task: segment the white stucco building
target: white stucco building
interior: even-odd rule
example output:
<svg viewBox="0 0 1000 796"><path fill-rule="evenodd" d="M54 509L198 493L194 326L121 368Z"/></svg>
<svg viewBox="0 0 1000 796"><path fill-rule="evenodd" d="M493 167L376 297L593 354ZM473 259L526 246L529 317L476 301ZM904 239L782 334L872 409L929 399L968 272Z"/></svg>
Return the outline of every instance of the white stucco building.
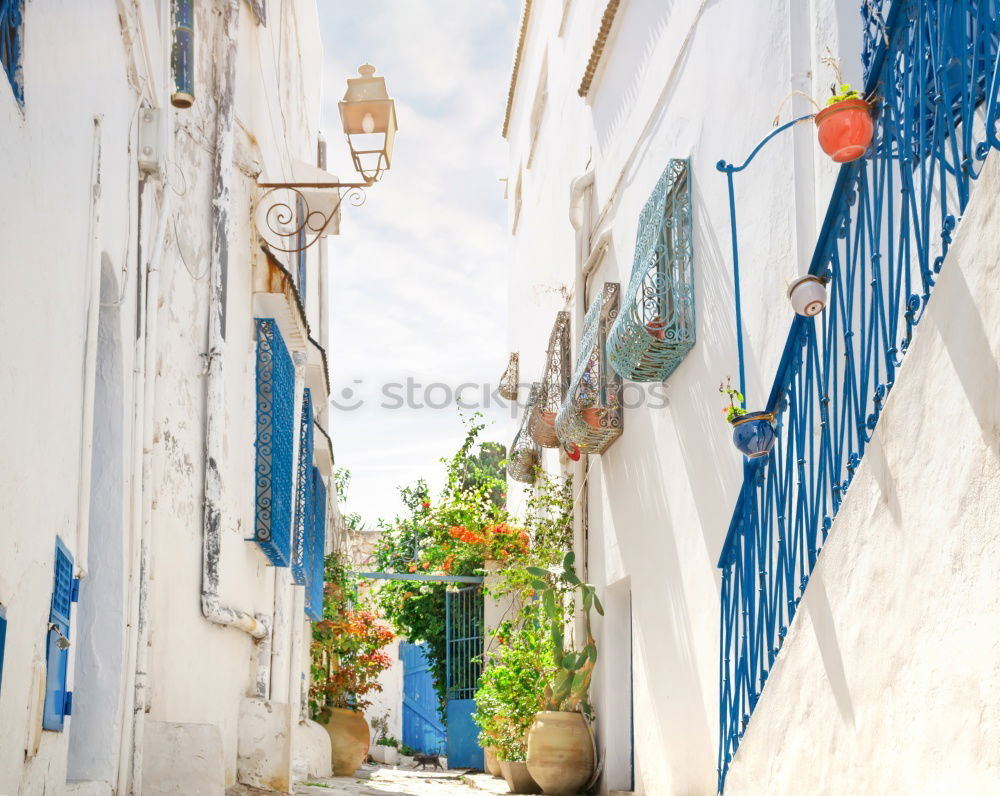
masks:
<svg viewBox="0 0 1000 796"><path fill-rule="evenodd" d="M964 64L966 46L998 12L979 6L900 0L866 5L878 12L863 23L858 0L719 2L708 0L525 0L503 133L508 142L510 351L519 353L522 404L533 381L558 393L551 415L563 447L536 448L519 429L527 460L575 477L578 554L605 604L594 685L602 792L714 794L724 774L726 794L994 792L1000 778L997 646L1000 610L992 572L998 551L1000 320L995 284L1000 158L993 149L997 101L973 75L964 105L952 83L912 83L933 57ZM839 58L845 81L877 88L875 152L842 172L819 148L811 119L778 132L733 179L740 269L743 362L737 343L730 199L720 160L740 166L774 125L814 111L800 91L824 103L836 78L825 57ZM728 376L736 386L744 370L748 408L775 411L779 437L770 459L753 465L734 448L718 388ZM786 284L809 270L828 279L829 306L812 320L793 315ZM920 50L918 26L953 42L952 60ZM560 311L569 319L567 359L547 345ZM586 308L603 301L605 323L586 329ZM996 72L996 48L978 66L988 82ZM632 349L614 336L631 317ZM896 146L915 155L903 164L885 154ZM590 405L603 413L599 430L583 414ZM564 450L584 450L577 464Z"/></svg>
<svg viewBox="0 0 1000 796"><path fill-rule="evenodd" d="M237 781L289 791L292 777L328 773L330 745L323 729L305 720L304 695L309 675L309 614L321 609L322 554L332 546L336 507L327 408L326 252L323 239L299 255L266 248L255 222L264 194L258 182L315 182L326 154L319 130L322 54L314 0L19 2L2 2L4 33L18 48L5 51L0 91L0 148L4 162L0 206L3 281L0 398L6 410L0 450L0 793L218 793Z"/></svg>

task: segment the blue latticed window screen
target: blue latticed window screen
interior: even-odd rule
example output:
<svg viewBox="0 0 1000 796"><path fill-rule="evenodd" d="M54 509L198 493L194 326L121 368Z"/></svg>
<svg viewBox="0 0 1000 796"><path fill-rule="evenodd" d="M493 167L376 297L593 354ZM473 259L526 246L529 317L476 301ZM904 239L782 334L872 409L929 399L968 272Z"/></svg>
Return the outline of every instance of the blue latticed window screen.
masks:
<svg viewBox="0 0 1000 796"><path fill-rule="evenodd" d="M73 577L73 558L61 539L57 537L55 551L53 591L51 597L48 630L46 645L46 677L42 729L57 731L63 731L65 717L71 713L72 694L66 688L70 635L71 605L77 598L77 584Z"/></svg>
<svg viewBox="0 0 1000 796"><path fill-rule="evenodd" d="M313 517L313 480L312 476L313 448L313 415L310 389L306 388L303 394L303 403L300 421L298 464L296 478L296 499L291 568L294 582L300 585L308 585L308 578L311 529Z"/></svg>
<svg viewBox="0 0 1000 796"><path fill-rule="evenodd" d="M608 341L609 360L612 366L623 378L643 382L665 381L695 344L695 308L689 163L682 159L671 159L658 181L639 218L634 259L630 281L622 301L622 310L614 322Z"/></svg>
<svg viewBox="0 0 1000 796"><path fill-rule="evenodd" d="M23 103L23 83L21 70L23 19L23 10L24 0L0 0L0 60L14 95L19 103Z"/></svg>
<svg viewBox="0 0 1000 796"><path fill-rule="evenodd" d="M262 318L256 320L257 338L256 386L257 405L255 523L253 540L257 542L274 566L289 566L291 550L294 400L294 365L274 319Z"/></svg>
<svg viewBox="0 0 1000 796"><path fill-rule="evenodd" d="M312 470L313 489L312 494L313 506L312 533L310 543L308 574L305 596L305 611L307 616L314 621L323 619L323 602L325 567L326 519L327 497L327 490L321 474L314 466Z"/></svg>

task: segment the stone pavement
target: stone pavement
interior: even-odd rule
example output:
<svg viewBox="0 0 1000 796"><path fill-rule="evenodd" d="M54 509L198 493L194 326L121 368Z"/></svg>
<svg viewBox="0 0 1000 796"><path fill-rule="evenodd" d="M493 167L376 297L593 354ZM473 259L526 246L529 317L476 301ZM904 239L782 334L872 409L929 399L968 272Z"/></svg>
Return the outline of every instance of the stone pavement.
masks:
<svg viewBox="0 0 1000 796"><path fill-rule="evenodd" d="M385 766L366 766L354 777L339 777L330 779L308 780L296 786L295 791L296 796L485 796L489 794L509 794L508 789L504 781L480 772L467 773L462 770L435 771Z"/></svg>

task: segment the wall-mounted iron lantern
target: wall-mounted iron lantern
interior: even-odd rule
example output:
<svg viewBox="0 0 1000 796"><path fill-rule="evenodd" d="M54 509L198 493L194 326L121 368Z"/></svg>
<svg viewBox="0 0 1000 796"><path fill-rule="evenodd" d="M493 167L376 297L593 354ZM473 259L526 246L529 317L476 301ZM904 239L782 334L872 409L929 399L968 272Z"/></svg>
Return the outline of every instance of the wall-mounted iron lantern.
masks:
<svg viewBox="0 0 1000 796"><path fill-rule="evenodd" d="M392 150L397 126L394 102L388 95L383 77L375 77L375 66L366 63L359 68L360 77L347 79L347 91L339 105L343 127L355 168L364 182L341 182L333 175L317 167L302 163L292 163L293 182L261 182L257 185L265 190L258 207L257 220L258 231L272 249L284 252L302 252L326 235L344 200L348 199L355 206L363 205L365 198L364 190L374 184L391 165Z"/></svg>

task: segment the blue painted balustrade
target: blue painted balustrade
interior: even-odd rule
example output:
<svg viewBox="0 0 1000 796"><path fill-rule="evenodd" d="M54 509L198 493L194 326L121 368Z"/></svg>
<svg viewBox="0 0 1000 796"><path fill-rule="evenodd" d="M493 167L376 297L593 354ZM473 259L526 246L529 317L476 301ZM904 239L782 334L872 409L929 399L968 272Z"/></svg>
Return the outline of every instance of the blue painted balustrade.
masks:
<svg viewBox="0 0 1000 796"><path fill-rule="evenodd" d="M914 331L924 315L940 270L947 267L947 251L984 161L992 148L998 148L1000 0L874 0L864 3L866 95L873 96L876 135L868 155L841 168L808 272L828 279L829 298L826 310L813 318L795 316L765 406L751 406L776 413L777 442L767 458L744 462L744 479L719 562L721 570L719 791L797 610L812 571L897 378ZM732 204L734 257L737 261L735 208ZM740 169L722 164L719 169L732 173Z"/></svg>

